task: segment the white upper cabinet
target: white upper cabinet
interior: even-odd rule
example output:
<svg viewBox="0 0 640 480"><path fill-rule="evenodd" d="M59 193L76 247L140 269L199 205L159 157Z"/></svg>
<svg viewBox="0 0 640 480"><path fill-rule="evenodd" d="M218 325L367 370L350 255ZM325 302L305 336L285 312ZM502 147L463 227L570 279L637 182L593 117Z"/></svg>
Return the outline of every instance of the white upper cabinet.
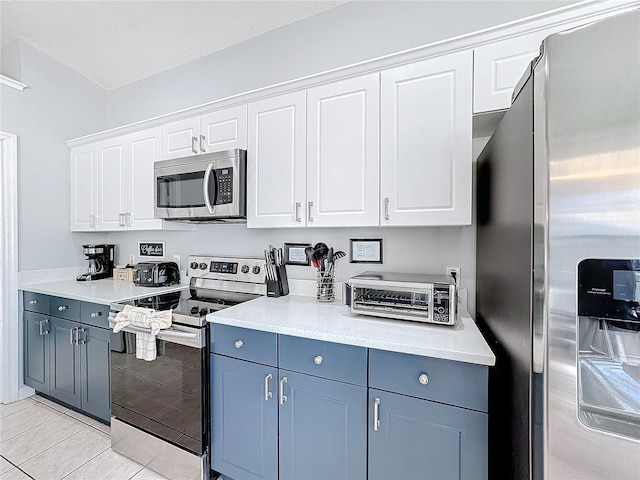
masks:
<svg viewBox="0 0 640 480"><path fill-rule="evenodd" d="M472 185L472 51L462 52L441 56L383 71L381 75L381 182L380 225L471 225Z"/></svg>
<svg viewBox="0 0 640 480"><path fill-rule="evenodd" d="M274 97L251 103L248 107L249 125L248 129L249 141L247 157L247 227L287 227L304 226L306 222L305 202L306 198L306 92L300 91Z"/></svg>
<svg viewBox="0 0 640 480"><path fill-rule="evenodd" d="M97 180L97 147L95 142L90 144L78 146L71 149L71 218L70 225L71 231L91 231L97 229L96 212L96 208L97 194L96 190Z"/></svg>
<svg viewBox="0 0 640 480"><path fill-rule="evenodd" d="M327 227L348 226L379 226L379 73L332 83L307 90L307 226Z"/></svg>
<svg viewBox="0 0 640 480"><path fill-rule="evenodd" d="M162 159L169 159L211 152L247 148L247 105L241 105L169 123L162 126Z"/></svg>
<svg viewBox="0 0 640 480"><path fill-rule="evenodd" d="M126 136L99 142L97 146L98 151L97 188L97 230L115 230L125 226L126 222L123 216L127 207L125 167L127 148Z"/></svg>

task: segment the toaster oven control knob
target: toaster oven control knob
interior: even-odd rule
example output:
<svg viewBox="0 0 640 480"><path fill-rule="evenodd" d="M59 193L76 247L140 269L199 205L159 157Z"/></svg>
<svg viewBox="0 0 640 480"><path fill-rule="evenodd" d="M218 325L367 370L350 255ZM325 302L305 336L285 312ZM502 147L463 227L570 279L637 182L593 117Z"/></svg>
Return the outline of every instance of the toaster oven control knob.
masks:
<svg viewBox="0 0 640 480"><path fill-rule="evenodd" d="M190 311L191 314L194 315L198 314L199 310L197 306L195 306L191 308Z"/></svg>
<svg viewBox="0 0 640 480"><path fill-rule="evenodd" d="M241 267L241 271L243 274L247 274L249 271L250 270L248 265L244 265Z"/></svg>
<svg viewBox="0 0 640 480"><path fill-rule="evenodd" d="M200 316L204 316L208 314L209 313L208 309L204 308L201 308L199 312Z"/></svg>
<svg viewBox="0 0 640 480"><path fill-rule="evenodd" d="M198 267L198 263L196 262L191 262L190 265L189 265L191 269L197 269Z"/></svg>
<svg viewBox="0 0 640 480"><path fill-rule="evenodd" d="M418 379L419 383L423 385L427 385L429 381L427 374L423 373L418 377Z"/></svg>
<svg viewBox="0 0 640 480"><path fill-rule="evenodd" d="M259 266L255 265L252 269L252 273L255 274L259 274L261 270Z"/></svg>
<svg viewBox="0 0 640 480"><path fill-rule="evenodd" d="M441 306L436 308L437 313L444 314L445 312L445 308Z"/></svg>
<svg viewBox="0 0 640 480"><path fill-rule="evenodd" d="M204 270L208 269L207 268L207 264L205 263L200 263L199 265L199 269Z"/></svg>

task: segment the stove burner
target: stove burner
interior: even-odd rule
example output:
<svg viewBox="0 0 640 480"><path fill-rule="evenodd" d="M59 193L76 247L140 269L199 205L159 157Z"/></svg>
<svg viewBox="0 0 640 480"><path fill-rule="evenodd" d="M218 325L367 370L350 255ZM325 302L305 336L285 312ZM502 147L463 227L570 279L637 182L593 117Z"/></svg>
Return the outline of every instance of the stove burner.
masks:
<svg viewBox="0 0 640 480"><path fill-rule="evenodd" d="M134 305L139 307L150 308L156 310L162 311L176 308L179 304L181 293L179 292L172 292L170 293L155 295L134 300Z"/></svg>

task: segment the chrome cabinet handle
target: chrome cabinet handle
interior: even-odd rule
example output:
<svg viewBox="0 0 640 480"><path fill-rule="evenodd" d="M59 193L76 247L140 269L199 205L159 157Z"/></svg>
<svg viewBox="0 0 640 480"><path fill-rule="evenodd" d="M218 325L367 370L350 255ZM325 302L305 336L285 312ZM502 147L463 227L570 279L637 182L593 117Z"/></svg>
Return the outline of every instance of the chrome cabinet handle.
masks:
<svg viewBox="0 0 640 480"><path fill-rule="evenodd" d="M48 324L48 320L44 319L46 320L43 320L39 321L39 333L41 336L50 334L48 330L43 330L43 324L46 323Z"/></svg>
<svg viewBox="0 0 640 480"><path fill-rule="evenodd" d="M35 305L39 302L38 301L37 299L33 299L29 301L29 304L31 305Z"/></svg>
<svg viewBox="0 0 640 480"><path fill-rule="evenodd" d="M131 227L131 217L132 217L131 213L128 212L124 214L124 220L125 218L124 226Z"/></svg>
<svg viewBox="0 0 640 480"><path fill-rule="evenodd" d="M119 226L125 227L125 222L124 218L125 214L124 213L120 213L119 216Z"/></svg>
<svg viewBox="0 0 640 480"><path fill-rule="evenodd" d="M314 207L314 202L310 202L312 201L308 202L308 218L309 222L314 222L315 220L315 219L312 215L312 207Z"/></svg>
<svg viewBox="0 0 640 480"><path fill-rule="evenodd" d="M236 347L234 348L240 349L243 345L244 344L242 340L237 340L234 345Z"/></svg>
<svg viewBox="0 0 640 480"><path fill-rule="evenodd" d="M80 341L79 334L81 333L83 334L87 331L83 328L77 328L76 331L77 329L76 345L82 345L86 344L86 336L81 340Z"/></svg>
<svg viewBox="0 0 640 480"><path fill-rule="evenodd" d="M295 207L296 215L295 213L296 218L296 222L302 222L301 213L302 202L297 202L295 203Z"/></svg>
<svg viewBox="0 0 640 480"><path fill-rule="evenodd" d="M62 305L58 306L58 311L66 311L69 307L66 305Z"/></svg>
<svg viewBox="0 0 640 480"><path fill-rule="evenodd" d="M206 142L206 138L204 135L200 135L200 149L202 153L206 152L205 143Z"/></svg>
<svg viewBox="0 0 640 480"><path fill-rule="evenodd" d="M390 219L389 212L389 201L390 201L389 197L385 197L384 202L384 212L385 220L389 220Z"/></svg>
<svg viewBox="0 0 640 480"><path fill-rule="evenodd" d="M74 338L74 334L76 329L74 328L70 330L70 344L72 344L72 346L75 342Z"/></svg>
<svg viewBox="0 0 640 480"><path fill-rule="evenodd" d="M279 401L280 405L282 405L287 402L288 399L286 395L284 395L284 384L287 383L287 377L283 376L280 380L279 385Z"/></svg>
<svg viewBox="0 0 640 480"><path fill-rule="evenodd" d="M198 138L194 136L192 138L192 151L195 155L196 154L198 153L197 144Z"/></svg>
<svg viewBox="0 0 640 480"><path fill-rule="evenodd" d="M90 315L91 318L97 318L97 317L102 315L102 312L92 312Z"/></svg>
<svg viewBox="0 0 640 480"><path fill-rule="evenodd" d="M323 361L323 357L319 355L315 357L314 358L314 363L318 365L321 365Z"/></svg>
<svg viewBox="0 0 640 480"><path fill-rule="evenodd" d="M419 383L423 385L427 385L429 382L428 374L422 373L418 378Z"/></svg>
<svg viewBox="0 0 640 480"><path fill-rule="evenodd" d="M379 406L381 402L380 398L375 398L374 401L374 431L378 430L380 426L379 413Z"/></svg>
<svg viewBox="0 0 640 480"><path fill-rule="evenodd" d="M274 377L273 376L272 374L268 374L265 376L264 383L264 397L266 401L267 401L272 398L272 392L270 392L269 387L270 380Z"/></svg>
<svg viewBox="0 0 640 480"><path fill-rule="evenodd" d="M92 214L89 216L90 222L90 227L93 228L97 228L97 216Z"/></svg>

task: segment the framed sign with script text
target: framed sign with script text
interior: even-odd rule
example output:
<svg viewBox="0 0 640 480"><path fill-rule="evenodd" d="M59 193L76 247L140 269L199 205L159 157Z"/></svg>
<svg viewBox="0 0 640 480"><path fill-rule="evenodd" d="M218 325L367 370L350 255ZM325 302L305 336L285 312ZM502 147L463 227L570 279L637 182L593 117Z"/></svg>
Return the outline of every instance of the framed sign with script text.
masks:
<svg viewBox="0 0 640 480"><path fill-rule="evenodd" d="M141 258L146 258L165 259L165 242L138 242L138 256Z"/></svg>

